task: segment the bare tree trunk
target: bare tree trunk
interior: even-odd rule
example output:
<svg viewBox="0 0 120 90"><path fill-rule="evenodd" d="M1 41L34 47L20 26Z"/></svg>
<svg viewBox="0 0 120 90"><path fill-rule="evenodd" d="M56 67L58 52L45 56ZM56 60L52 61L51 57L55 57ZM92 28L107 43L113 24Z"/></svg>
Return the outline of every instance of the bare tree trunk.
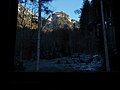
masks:
<svg viewBox="0 0 120 90"><path fill-rule="evenodd" d="M106 65L106 69L108 73L110 70L109 62L108 51L107 40L106 35L105 24L104 17L103 6L103 2L104 1L100 0L101 9L102 23L103 33L104 43L105 55Z"/></svg>
<svg viewBox="0 0 120 90"><path fill-rule="evenodd" d="M41 0L39 0L39 7L38 11L39 9L38 13L39 11L38 24L38 32L37 45L37 71L39 71L39 66L40 54L40 36L41 24Z"/></svg>

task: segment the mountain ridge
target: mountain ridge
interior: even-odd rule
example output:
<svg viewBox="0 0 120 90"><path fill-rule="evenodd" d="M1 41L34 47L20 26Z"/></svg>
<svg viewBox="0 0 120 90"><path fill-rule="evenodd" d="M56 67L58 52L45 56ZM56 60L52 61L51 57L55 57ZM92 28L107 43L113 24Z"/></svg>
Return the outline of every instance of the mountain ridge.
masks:
<svg viewBox="0 0 120 90"><path fill-rule="evenodd" d="M71 19L71 17L63 11L59 11L61 12L56 12L49 15L45 20L45 22L42 18L42 23L45 23L41 25L43 26L42 31L51 31L64 28L65 29L71 29L69 30L78 29L79 27L79 22L77 20ZM21 22L21 20L23 17L25 21L26 20L25 26L35 28L33 29L37 29L38 27L38 16L29 10L25 8L22 4L19 3L18 6L18 22ZM32 24L30 24L31 22L34 27L30 26ZM36 23L36 24L34 23L35 21Z"/></svg>
<svg viewBox="0 0 120 90"><path fill-rule="evenodd" d="M79 28L79 24L77 20L71 19L71 17L67 14L65 12L61 11L62 12L56 12L48 16L47 21L43 29L43 30L48 29L53 30L51 31L63 28L66 29L72 29L70 30L74 29L74 25L75 23L75 28Z"/></svg>

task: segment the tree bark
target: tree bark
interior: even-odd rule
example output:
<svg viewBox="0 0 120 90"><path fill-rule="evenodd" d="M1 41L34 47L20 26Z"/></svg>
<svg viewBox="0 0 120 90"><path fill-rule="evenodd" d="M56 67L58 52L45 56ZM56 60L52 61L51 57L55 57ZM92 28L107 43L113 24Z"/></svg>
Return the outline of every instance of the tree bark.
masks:
<svg viewBox="0 0 120 90"><path fill-rule="evenodd" d="M100 0L101 9L102 23L103 32L104 44L105 53L106 67L106 71L109 72L110 70L109 62L108 51L107 40L106 35L105 24L104 17L103 6L103 2L104 1Z"/></svg>
<svg viewBox="0 0 120 90"><path fill-rule="evenodd" d="M38 13L39 11L38 24L38 32L37 45L37 68L36 66L37 71L39 71L39 67L40 55L40 36L41 24L41 2L43 1L39 0L39 7L38 11L39 9Z"/></svg>

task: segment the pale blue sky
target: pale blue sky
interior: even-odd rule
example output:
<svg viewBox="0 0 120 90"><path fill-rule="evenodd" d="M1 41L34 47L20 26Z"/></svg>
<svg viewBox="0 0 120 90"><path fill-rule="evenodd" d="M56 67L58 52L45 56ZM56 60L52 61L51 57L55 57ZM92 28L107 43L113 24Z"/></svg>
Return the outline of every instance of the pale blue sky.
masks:
<svg viewBox="0 0 120 90"><path fill-rule="evenodd" d="M79 15L74 13L75 10L80 8L82 5L83 0L55 0L50 4L56 9L52 9L56 11L54 12L59 11L63 11L67 14L71 16L70 17L73 19L75 19L79 20L78 16L79 18Z"/></svg>
<svg viewBox="0 0 120 90"><path fill-rule="evenodd" d="M63 11L67 14L73 19L75 19L79 21L79 17L78 19L79 15L74 13L75 10L82 8L83 2L85 0L52 0L54 1L47 3L49 4L46 4L49 8L50 9L54 11L54 12L58 12ZM42 13L42 17L43 16L47 18L49 16ZM88 0L90 1L92 0ZM30 7L29 8L30 10Z"/></svg>
<svg viewBox="0 0 120 90"><path fill-rule="evenodd" d="M55 12L63 11L67 14L73 19L79 20L79 17L78 19L79 15L74 13L75 10L81 8L83 4L83 0L54 0L48 4L49 8Z"/></svg>

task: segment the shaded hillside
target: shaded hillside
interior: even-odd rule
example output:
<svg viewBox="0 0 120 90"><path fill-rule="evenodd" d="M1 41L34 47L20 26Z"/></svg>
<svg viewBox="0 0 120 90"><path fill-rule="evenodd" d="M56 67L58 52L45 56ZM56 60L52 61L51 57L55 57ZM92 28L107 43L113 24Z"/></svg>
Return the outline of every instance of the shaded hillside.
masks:
<svg viewBox="0 0 120 90"><path fill-rule="evenodd" d="M96 53L97 51L95 39L96 38L95 34L95 30L82 31L79 26L79 25L78 21L75 20L70 18L70 16L66 14L66 13L62 11L63 12L56 12L49 16L47 19L43 18L42 19L42 25L43 27L41 32L40 45L40 57L44 59L49 59L58 58L66 56L70 56L75 54L78 53ZM24 8L25 7L20 4L19 3L18 12L18 20L16 36L16 55L20 58L28 60L29 59L34 60L36 59L37 45L37 33L38 21L38 17L34 14L28 10ZM83 33L84 31L84 35Z"/></svg>
<svg viewBox="0 0 120 90"><path fill-rule="evenodd" d="M18 4L18 8L17 23L16 37L15 54L16 58L20 60L23 59L25 60L26 58L26 60L31 59L35 57L36 47L37 30L38 26L38 18L35 14L28 10L22 5L20 3Z"/></svg>

